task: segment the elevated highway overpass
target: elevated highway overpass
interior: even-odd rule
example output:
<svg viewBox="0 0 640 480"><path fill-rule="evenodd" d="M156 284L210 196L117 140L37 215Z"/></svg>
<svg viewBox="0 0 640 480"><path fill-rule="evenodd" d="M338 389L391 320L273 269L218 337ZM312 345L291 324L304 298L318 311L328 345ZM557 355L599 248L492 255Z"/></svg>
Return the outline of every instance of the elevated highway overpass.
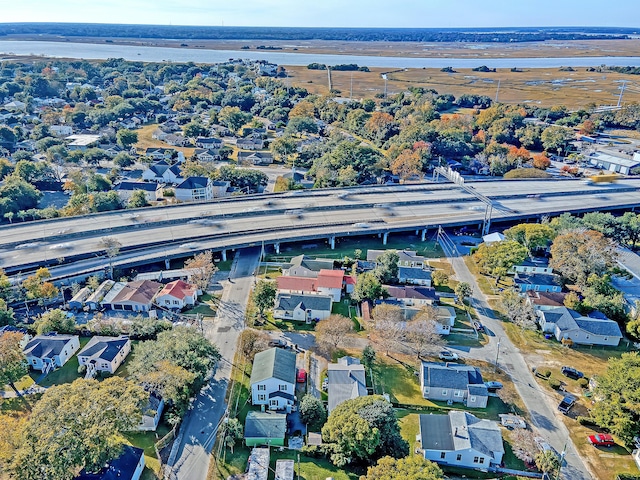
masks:
<svg viewBox="0 0 640 480"><path fill-rule="evenodd" d="M485 204L452 184L421 184L417 185L382 186L293 192L245 197L236 197L210 202L104 213L86 216L56 219L3 226L0 230L0 266L10 274L27 271L42 265L48 265L56 278L103 269L108 263L99 240L105 236L115 237L122 245L121 252L114 261L114 265L130 266L188 256L195 252L210 249L220 251L261 244L274 245L278 250L280 243L325 238L332 244L337 237L371 234L380 234L384 241L390 232L423 231L439 226L455 226L482 223L485 212ZM587 185L580 181L568 180L533 180L469 182L465 184L494 201L492 221L508 221L571 212L630 209L640 207L640 180L629 179L606 185Z"/></svg>

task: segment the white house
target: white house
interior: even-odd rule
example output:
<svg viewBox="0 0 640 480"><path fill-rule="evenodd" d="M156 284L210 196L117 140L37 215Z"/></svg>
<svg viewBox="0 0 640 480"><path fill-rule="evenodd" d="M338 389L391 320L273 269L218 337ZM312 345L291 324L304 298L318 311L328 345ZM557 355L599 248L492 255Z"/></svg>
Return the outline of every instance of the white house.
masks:
<svg viewBox="0 0 640 480"><path fill-rule="evenodd" d="M503 234L498 232L493 232L495 233L488 234L483 236L482 238L484 243L488 244L497 243L503 241L505 238Z"/></svg>
<svg viewBox="0 0 640 480"><path fill-rule="evenodd" d="M416 251L404 250L395 251L399 257L398 264L399 267L418 268L424 268L427 264L425 257L418 255ZM367 261L376 263L379 256L386 252L386 250L377 250L371 249L367 251Z"/></svg>
<svg viewBox="0 0 640 480"><path fill-rule="evenodd" d="M420 373L420 383L423 397L427 399L445 402L457 402L462 403L469 408L486 408L488 400L488 390L484 383L480 370L476 367L452 363L423 362Z"/></svg>
<svg viewBox="0 0 640 480"><path fill-rule="evenodd" d="M303 321L309 323L315 320L321 320L331 315L332 297L325 295L307 295L285 294L279 293L276 298L273 314L274 318L288 320Z"/></svg>
<svg viewBox="0 0 640 480"><path fill-rule="evenodd" d="M181 177L180 167L176 164L170 166L166 161L162 160L153 164L148 168L142 172L142 179L146 181L162 183L176 183Z"/></svg>
<svg viewBox="0 0 640 480"><path fill-rule="evenodd" d="M425 458L439 464L479 469L486 469L491 466L500 466L505 452L500 428L496 422L488 420L482 420L469 413L458 411L450 411L448 415L420 415L420 431L419 435L420 443L420 449Z"/></svg>
<svg viewBox="0 0 640 480"><path fill-rule="evenodd" d="M524 260L521 264L513 266L509 273L513 273L548 274L553 274L553 269L549 265L549 260L545 258L540 258L538 257L532 258L531 257Z"/></svg>
<svg viewBox="0 0 640 480"><path fill-rule="evenodd" d="M384 286L389 295L389 298L398 302L405 306L421 306L434 304L437 300L437 296L433 287L412 286Z"/></svg>
<svg viewBox="0 0 640 480"><path fill-rule="evenodd" d="M51 334L47 335L38 335L31 339L24 348L23 351L31 368L35 370L40 370L44 372L63 366L79 348L79 337L74 335L64 335Z"/></svg>
<svg viewBox="0 0 640 480"><path fill-rule="evenodd" d="M190 177L186 179L175 188L175 199L182 201L192 201L211 200L213 197L213 183L211 179L207 177Z"/></svg>
<svg viewBox="0 0 640 480"><path fill-rule="evenodd" d="M49 127L49 128L51 132L54 136L60 137L72 135L73 131L73 130L71 126L63 125L53 125Z"/></svg>
<svg viewBox="0 0 640 480"><path fill-rule="evenodd" d="M127 202L136 191L142 191L145 195L145 200L148 202L156 201L163 196L163 191L160 184L156 183L144 182L122 181L116 188L118 195L123 202Z"/></svg>
<svg viewBox="0 0 640 480"><path fill-rule="evenodd" d="M155 299L155 303L160 306L170 309L181 309L187 306L194 306L196 302L198 294L198 288L194 285L189 284L181 280L177 280L166 284L162 290L158 294Z"/></svg>
<svg viewBox="0 0 640 480"><path fill-rule="evenodd" d="M449 335L451 332L451 327L453 327L455 323L456 315L455 309L453 307L445 306L436 306L436 332L441 335Z"/></svg>
<svg viewBox="0 0 640 480"><path fill-rule="evenodd" d="M87 367L87 377L92 377L99 371L107 372L113 374L127 357L131 349L131 343L128 337L124 336L116 337L94 336L78 354L78 358L79 364Z"/></svg>
<svg viewBox="0 0 640 480"><path fill-rule="evenodd" d="M161 418L165 403L162 397L154 392L149 392L149 401L142 409L142 418L137 428L140 431L154 431L156 430Z"/></svg>
<svg viewBox="0 0 640 480"><path fill-rule="evenodd" d="M265 405L271 410L288 410L295 402L296 366L296 354L291 351L279 348L273 348L255 354L250 381L252 405Z"/></svg>
<svg viewBox="0 0 640 480"><path fill-rule="evenodd" d="M617 346L622 338L622 334L617 322L606 318L603 314L595 315L596 318L590 317L586 317L575 311L564 307L558 307L547 310L537 310L536 313L540 326L543 332L553 334L558 341L567 340L571 340L574 344L589 345Z"/></svg>
<svg viewBox="0 0 640 480"><path fill-rule="evenodd" d="M100 305L107 309L127 311L144 312L150 310L155 296L162 286L160 283L143 279L142 281L124 282L117 282L105 296Z"/></svg>

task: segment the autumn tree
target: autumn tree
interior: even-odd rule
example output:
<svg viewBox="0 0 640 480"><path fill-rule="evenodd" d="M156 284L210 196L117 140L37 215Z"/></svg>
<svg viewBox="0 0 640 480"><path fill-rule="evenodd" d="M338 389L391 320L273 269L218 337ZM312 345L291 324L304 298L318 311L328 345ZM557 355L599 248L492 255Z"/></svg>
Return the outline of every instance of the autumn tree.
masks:
<svg viewBox="0 0 640 480"><path fill-rule="evenodd" d="M192 275L191 278L191 282L204 292L208 288L212 278L218 269L213 260L213 253L210 249L206 251L198 254L185 262L185 269L191 270Z"/></svg>
<svg viewBox="0 0 640 480"><path fill-rule="evenodd" d="M442 337L438 332L437 321L432 313L428 310L423 309L413 320L407 323L404 329L403 336L407 343L410 344L419 359L424 357L438 350L444 345L444 341Z"/></svg>
<svg viewBox="0 0 640 480"><path fill-rule="evenodd" d="M75 333L75 317L71 316L68 316L66 312L60 309L55 309L44 312L35 321L34 326L38 334L45 334L49 332L66 333L64 334Z"/></svg>
<svg viewBox="0 0 640 480"><path fill-rule="evenodd" d="M440 480L444 478L444 474L437 464L426 459L422 456L418 455L410 455L406 457L397 459L392 457L387 456L380 458L375 466L368 467L366 476L361 476L359 480Z"/></svg>
<svg viewBox="0 0 640 480"><path fill-rule="evenodd" d="M289 112L289 118L300 117L308 117L313 118L315 115L315 109L314 105L310 102L306 101L299 101Z"/></svg>
<svg viewBox="0 0 640 480"><path fill-rule="evenodd" d="M332 410L327 422L322 429L323 442L330 445L332 453L330 459L333 464L339 467L352 463L366 463L371 464L383 456L390 456L397 458L406 456L408 452L408 444L401 436L397 418L391 404L380 396L372 395L345 401Z"/></svg>
<svg viewBox="0 0 640 480"><path fill-rule="evenodd" d="M449 283L449 275L443 270L435 270L432 274L432 281L435 286L447 286Z"/></svg>
<svg viewBox="0 0 640 480"><path fill-rule="evenodd" d="M52 283L47 280L51 278L51 274L47 268L41 267L36 271L34 275L28 276L22 283L22 287L26 292L26 299L40 299L42 300L55 298L59 293L58 288Z"/></svg>
<svg viewBox="0 0 640 480"><path fill-rule="evenodd" d="M533 155L532 162L533 167L541 170L545 170L551 166L551 162L549 158L544 151L543 153Z"/></svg>
<svg viewBox="0 0 640 480"><path fill-rule="evenodd" d="M528 163L531 156L530 151L523 147L518 148L514 146L510 146L507 155L507 159L509 163L514 164L519 167Z"/></svg>
<svg viewBox="0 0 640 480"><path fill-rule="evenodd" d="M241 350L245 358L249 361L253 361L255 354L268 348L269 342L269 336L264 332L249 328L245 328L241 333L239 342Z"/></svg>
<svg viewBox="0 0 640 480"><path fill-rule="evenodd" d="M104 250L109 262L109 266L110 278L113 278L113 260L119 253L122 246L120 241L114 237L102 237L98 245Z"/></svg>
<svg viewBox="0 0 640 480"><path fill-rule="evenodd" d="M550 267L558 271L569 280L581 284L585 284L588 277L592 274L601 275L614 266L617 255L615 244L612 240L605 237L602 233L591 230L577 230L565 233L556 237L551 247L551 253L552 257L549 263Z"/></svg>
<svg viewBox="0 0 640 480"><path fill-rule="evenodd" d="M22 396L16 387L15 383L23 377L28 374L28 364L21 345L24 335L19 332L6 332L0 336L0 385L9 385L18 396Z"/></svg>
<svg viewBox="0 0 640 480"><path fill-rule="evenodd" d="M391 164L391 170L394 175L398 175L403 183L405 181L412 176L421 174L422 164L420 153L409 149L404 149Z"/></svg>
<svg viewBox="0 0 640 480"><path fill-rule="evenodd" d="M267 280L259 280L253 290L252 296L253 302L258 309L261 318L262 316L263 318L265 310L274 306L277 291L274 282Z"/></svg>
<svg viewBox="0 0 640 480"><path fill-rule="evenodd" d="M0 435L0 476L9 474L12 469L12 465L16 453L22 445L23 441L23 434L27 419L27 415L20 414L13 412L8 413L0 413L0 424L2 427L2 435Z"/></svg>
<svg viewBox="0 0 640 480"><path fill-rule="evenodd" d="M533 463L535 460L535 455L539 450L535 441L535 435L531 430L527 429L515 428L508 433L513 452L515 456L524 462L529 463Z"/></svg>
<svg viewBox="0 0 640 480"><path fill-rule="evenodd" d="M336 349L343 343L347 336L353 329L353 324L351 319L334 313L327 318L322 320L317 324L315 329L316 333L316 343L327 351L332 351Z"/></svg>
<svg viewBox="0 0 640 480"><path fill-rule="evenodd" d="M537 468L541 471L551 476L551 477L555 476L560 468L560 461L557 454L551 450L546 450L544 451L539 451L535 456L535 463Z"/></svg>
<svg viewBox="0 0 640 480"><path fill-rule="evenodd" d="M367 133L376 143L380 144L386 140L392 133L397 126L394 121L393 116L387 113L378 111L372 113L371 117L368 120L365 125L365 130Z"/></svg>
<svg viewBox="0 0 640 480"><path fill-rule="evenodd" d="M525 247L514 241L504 240L506 241L497 242L489 244L483 243L479 246L478 250L473 254L473 258L482 272L495 278L497 284L500 278L506 275L513 266L519 264L526 259L528 253Z"/></svg>
<svg viewBox="0 0 640 480"><path fill-rule="evenodd" d="M15 320L14 312L12 308L8 307L7 303L4 299L0 298L0 327L13 324Z"/></svg>
<svg viewBox="0 0 640 480"><path fill-rule="evenodd" d="M122 434L135 428L142 417L141 409L148 397L142 388L135 383L116 376L103 381L79 379L72 383L49 388L35 406L24 430L24 443L17 453L14 463L15 474L21 479L72 480L82 468L92 471L99 470L108 460L118 457L122 444Z"/></svg>
<svg viewBox="0 0 640 480"><path fill-rule="evenodd" d="M595 123L591 120L589 119L585 119L587 120L584 120L580 128L579 133L583 135L591 135L596 131L596 127Z"/></svg>

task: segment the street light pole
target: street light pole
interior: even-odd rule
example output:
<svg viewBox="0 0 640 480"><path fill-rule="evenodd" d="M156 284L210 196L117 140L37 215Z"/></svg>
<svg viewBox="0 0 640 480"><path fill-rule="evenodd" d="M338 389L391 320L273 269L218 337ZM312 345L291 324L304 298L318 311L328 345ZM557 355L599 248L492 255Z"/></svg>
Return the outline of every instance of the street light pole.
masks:
<svg viewBox="0 0 640 480"><path fill-rule="evenodd" d="M498 338L497 349L496 354L495 367L494 371L497 372L498 366L499 351L500 345L500 338Z"/></svg>
<svg viewBox="0 0 640 480"><path fill-rule="evenodd" d="M560 480L560 476L561 470L565 455L566 455L566 449L567 445L566 442L561 453L560 458L559 465L555 480Z"/></svg>

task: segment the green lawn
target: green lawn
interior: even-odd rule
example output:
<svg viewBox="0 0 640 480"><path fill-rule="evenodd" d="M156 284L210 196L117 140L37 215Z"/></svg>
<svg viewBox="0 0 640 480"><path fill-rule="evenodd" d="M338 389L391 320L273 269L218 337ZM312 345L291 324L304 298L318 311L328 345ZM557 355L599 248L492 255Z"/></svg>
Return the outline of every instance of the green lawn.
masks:
<svg viewBox="0 0 640 480"><path fill-rule="evenodd" d="M275 279L282 275L282 269L279 267L270 265L259 268L259 277L265 279Z"/></svg>
<svg viewBox="0 0 640 480"><path fill-rule="evenodd" d="M159 477L155 474L160 472L160 463L156 455L154 444L168 434L171 429L168 425L161 421L156 432L142 432L128 433L124 435L127 442L128 443L144 450L146 469L143 478L154 479Z"/></svg>
<svg viewBox="0 0 640 480"><path fill-rule="evenodd" d="M346 317L351 319L353 323L353 327L356 332L363 330L357 315L357 307L350 305L350 297L347 295L344 299L339 302L334 302L332 305L332 314L338 314Z"/></svg>
<svg viewBox="0 0 640 480"><path fill-rule="evenodd" d="M320 258L341 259L347 256L351 258L355 258L355 250L361 250L361 258L366 258L367 249L376 249L415 250L420 255L430 258L441 258L443 254L442 250L435 242L429 241L422 242L419 236L399 233L389 235L387 245L383 245L381 239L376 236L344 237L336 239L336 248L332 250L329 245L321 241L314 243L295 243L287 244L285 248L281 248L281 255L267 255L267 261L287 261L292 257L302 254Z"/></svg>
<svg viewBox="0 0 640 480"><path fill-rule="evenodd" d="M40 385L45 388L72 382L79 378L84 378L84 374L78 374L79 362L76 354L71 358L60 368L51 372L41 381ZM86 337L80 337L80 347L78 351L79 353L89 341L91 339ZM41 371L33 371L29 374L34 381L38 379L41 375Z"/></svg>

